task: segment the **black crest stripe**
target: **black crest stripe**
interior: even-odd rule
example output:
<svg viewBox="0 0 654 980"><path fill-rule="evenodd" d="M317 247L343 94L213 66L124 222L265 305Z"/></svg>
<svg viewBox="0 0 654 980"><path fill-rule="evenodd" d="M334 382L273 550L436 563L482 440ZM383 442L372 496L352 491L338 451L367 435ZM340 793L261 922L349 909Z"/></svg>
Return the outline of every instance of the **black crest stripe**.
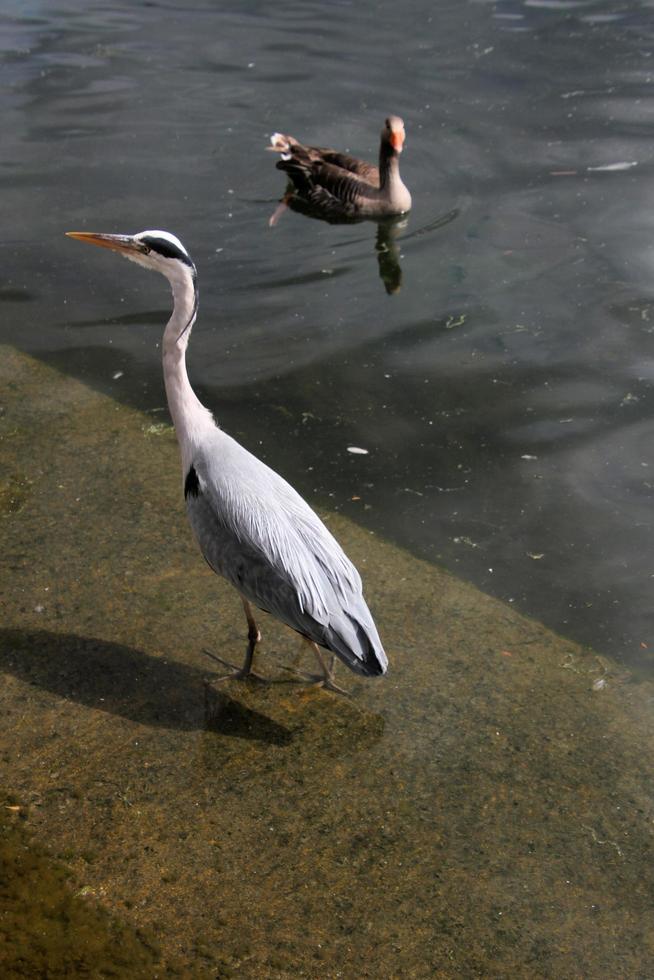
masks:
<svg viewBox="0 0 654 980"><path fill-rule="evenodd" d="M193 263L187 254L175 244L166 239L153 236L147 236L141 239L143 243L151 249L164 257L177 259L187 265L193 268Z"/></svg>

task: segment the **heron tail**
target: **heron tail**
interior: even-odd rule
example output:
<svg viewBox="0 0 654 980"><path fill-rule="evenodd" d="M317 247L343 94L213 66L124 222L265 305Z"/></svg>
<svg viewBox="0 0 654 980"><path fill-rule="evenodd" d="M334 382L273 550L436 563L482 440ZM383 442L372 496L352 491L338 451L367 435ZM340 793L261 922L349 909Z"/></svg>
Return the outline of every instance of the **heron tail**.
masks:
<svg viewBox="0 0 654 980"><path fill-rule="evenodd" d="M354 672L364 676L380 676L387 672L388 661L376 628L371 616L361 617L366 622L361 622L358 618L347 612L343 612L336 623L332 620L327 628L323 644L334 653Z"/></svg>

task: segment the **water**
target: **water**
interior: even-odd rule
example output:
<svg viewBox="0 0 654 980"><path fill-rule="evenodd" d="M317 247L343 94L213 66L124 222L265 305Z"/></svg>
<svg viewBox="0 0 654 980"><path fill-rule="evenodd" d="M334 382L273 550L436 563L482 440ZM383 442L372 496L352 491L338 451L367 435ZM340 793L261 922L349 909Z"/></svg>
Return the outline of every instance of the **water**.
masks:
<svg viewBox="0 0 654 980"><path fill-rule="evenodd" d="M561 632L613 658L634 677L651 680L652 490L651 220L649 214L653 23L650 4L516 2L394 5L385 1L376 5L256 4L7 3L2 16L3 231L2 339L125 405L164 419L158 345L170 302L159 279L63 238L64 230L132 231L159 226L181 235L200 269L201 314L191 345L190 371L199 393L228 430L279 470L316 503L442 566ZM392 231L390 266L381 269L376 225L330 226L288 212L272 230L267 225L285 184L264 147L275 129L375 158L382 121L389 111L403 115L408 130L401 170L414 198L414 211ZM93 460L98 418L90 414L88 434L75 436ZM420 805L434 789L434 772L409 797ZM317 756L327 751L318 721L311 723ZM465 967L489 974L490 953ZM18 465L8 499L26 488ZM252 805L270 790L263 777L253 791ZM389 290L379 273L399 277L401 290ZM385 707L385 732L395 732L396 716ZM600 840L617 839L584 819ZM73 633L68 619L49 631ZM109 544L102 558L116 576ZM414 717L402 744L421 728ZM151 484L143 495L153 501L160 491ZM427 960L410 961L420 977ZM195 652L206 643L198 624ZM153 534L147 521L137 541ZM630 736L643 735L630 717ZM589 766L590 749L575 764ZM621 751L632 766L638 753Z"/></svg>
<svg viewBox="0 0 654 980"><path fill-rule="evenodd" d="M35 4L5 7L4 298L5 338L132 404L153 409L162 402L157 343L168 302L161 284L77 250L60 236L68 227L126 231L159 225L180 234L200 267L203 312L192 345L192 377L219 417L306 491L566 632L647 670L651 637L651 358L649 140L652 21L648 4L584 3L414 3L409 31L404 10L385 2L371 11L344 4L328 12L322 4L238 4L217 13L213 5ZM266 224L284 185L264 147L274 128L375 157L381 123L389 109L405 116L409 141L401 164L417 204L399 238L402 290L388 297L379 279L373 224L334 227L287 214L273 231ZM351 442L371 451L355 461L344 451Z"/></svg>

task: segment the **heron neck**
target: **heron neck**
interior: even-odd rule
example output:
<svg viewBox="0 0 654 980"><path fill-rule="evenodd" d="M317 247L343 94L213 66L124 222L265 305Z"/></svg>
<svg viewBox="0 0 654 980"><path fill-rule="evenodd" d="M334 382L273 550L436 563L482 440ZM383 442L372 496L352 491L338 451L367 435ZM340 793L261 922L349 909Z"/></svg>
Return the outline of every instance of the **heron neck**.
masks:
<svg viewBox="0 0 654 980"><path fill-rule="evenodd" d="M181 452L183 470L185 474L193 459L195 451L207 429L215 429L215 423L209 410L200 402L192 388L188 377L186 365L186 352L192 328L197 315L198 294L194 274L185 268L179 277L171 280L174 303L173 311L164 332L163 341L163 374L168 404Z"/></svg>

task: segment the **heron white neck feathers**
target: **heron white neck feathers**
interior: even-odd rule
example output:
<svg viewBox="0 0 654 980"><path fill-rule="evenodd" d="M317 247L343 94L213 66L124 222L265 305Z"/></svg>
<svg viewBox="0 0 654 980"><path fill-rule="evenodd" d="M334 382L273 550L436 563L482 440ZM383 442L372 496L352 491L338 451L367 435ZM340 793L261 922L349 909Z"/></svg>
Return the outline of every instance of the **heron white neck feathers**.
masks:
<svg viewBox="0 0 654 980"><path fill-rule="evenodd" d="M211 413L198 399L189 381L186 366L186 351L198 310L198 293L194 268L176 259L164 259L157 267L168 279L171 285L173 297L173 311L164 331L163 342L163 375L168 403L181 451L183 475L187 472L195 451L208 431L218 429Z"/></svg>

